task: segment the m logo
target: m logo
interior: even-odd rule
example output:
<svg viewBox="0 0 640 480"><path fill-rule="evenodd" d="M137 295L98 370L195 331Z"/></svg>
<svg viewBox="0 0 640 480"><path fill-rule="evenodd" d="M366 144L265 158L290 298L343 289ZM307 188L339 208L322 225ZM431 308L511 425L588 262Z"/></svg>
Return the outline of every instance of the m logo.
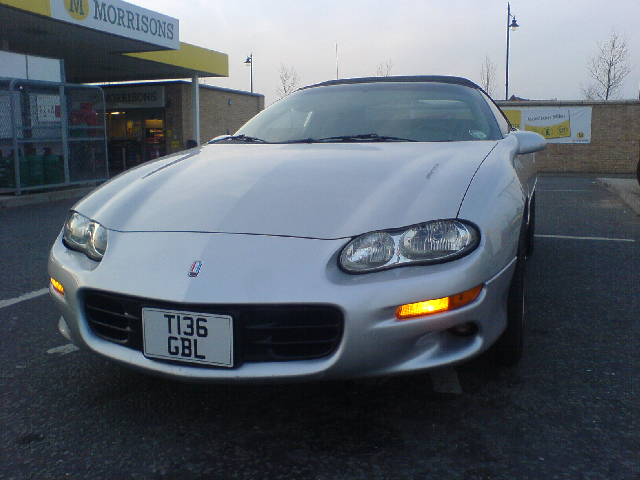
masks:
<svg viewBox="0 0 640 480"><path fill-rule="evenodd" d="M71 17L76 20L85 20L89 13L89 9L88 0L63 0L65 4L65 8Z"/></svg>
<svg viewBox="0 0 640 480"><path fill-rule="evenodd" d="M202 261L194 261L189 272L189 276L192 277L197 277L199 273L203 263Z"/></svg>

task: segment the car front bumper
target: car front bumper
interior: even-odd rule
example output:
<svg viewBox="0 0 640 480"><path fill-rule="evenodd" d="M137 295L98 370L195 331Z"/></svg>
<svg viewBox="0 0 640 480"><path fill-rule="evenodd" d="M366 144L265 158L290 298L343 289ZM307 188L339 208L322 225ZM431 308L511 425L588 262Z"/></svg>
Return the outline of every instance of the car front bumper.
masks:
<svg viewBox="0 0 640 480"><path fill-rule="evenodd" d="M66 248L59 237L52 249L49 262L49 274L65 287L64 296L52 290L52 297L61 311L60 330L74 344L110 360L148 373L190 381L235 382L360 378L415 372L463 362L485 351L499 336L506 326L506 300L515 260L508 255L488 261L482 245L467 257L440 265L406 267L362 275L348 275L337 267L337 255L347 240L318 240L282 237L197 233L120 233L110 231L108 252L99 263ZM90 327L83 304L85 292L92 290L173 305L323 305L339 310L344 321L340 342L332 352L321 358L286 361L245 361L231 368L192 366L147 358L141 351L102 338ZM395 316L397 307L406 303L449 296L480 285L485 285L478 298L471 304L453 311L400 321ZM469 336L456 335L449 329L470 322L477 326L477 332ZM203 262L198 277L189 276L190 267L195 260Z"/></svg>

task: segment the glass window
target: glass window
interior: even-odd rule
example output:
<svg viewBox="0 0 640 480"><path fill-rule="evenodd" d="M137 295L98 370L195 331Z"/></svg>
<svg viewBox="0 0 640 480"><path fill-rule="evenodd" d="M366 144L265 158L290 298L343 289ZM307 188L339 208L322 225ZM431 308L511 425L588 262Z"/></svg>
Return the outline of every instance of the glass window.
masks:
<svg viewBox="0 0 640 480"><path fill-rule="evenodd" d="M486 100L492 111L499 125L499 127L504 136L510 132L512 127L501 110L499 108L490 98L485 95Z"/></svg>
<svg viewBox="0 0 640 480"><path fill-rule="evenodd" d="M420 82L374 82L368 83L344 84L314 87L300 91L276 103L255 117L237 132L269 142L325 141L340 137L352 137L372 135L422 142L436 142L494 140L502 138L502 133L487 102L480 91L462 85Z"/></svg>

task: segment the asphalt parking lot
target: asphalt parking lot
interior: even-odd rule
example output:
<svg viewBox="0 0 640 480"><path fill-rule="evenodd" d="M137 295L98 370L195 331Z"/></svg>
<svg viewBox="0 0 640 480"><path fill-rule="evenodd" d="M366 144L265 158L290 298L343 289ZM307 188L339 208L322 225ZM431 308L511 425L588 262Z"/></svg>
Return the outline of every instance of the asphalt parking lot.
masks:
<svg viewBox="0 0 640 480"><path fill-rule="evenodd" d="M5 199L0 210L0 278L0 323L4 331L0 339L0 479L102 478L107 479L432 479L640 479L640 407L638 401L640 378L639 316L640 254L640 212L632 203L640 188L631 178L602 179L573 175L545 175L539 178L535 251L527 269L526 347L523 361L514 368L497 371L477 362L440 372L368 382L341 382L264 386L190 385L148 377L110 364L72 346L57 332L57 315L47 294L46 257L74 198L48 198L46 202L10 206ZM629 199L615 189L628 191Z"/></svg>

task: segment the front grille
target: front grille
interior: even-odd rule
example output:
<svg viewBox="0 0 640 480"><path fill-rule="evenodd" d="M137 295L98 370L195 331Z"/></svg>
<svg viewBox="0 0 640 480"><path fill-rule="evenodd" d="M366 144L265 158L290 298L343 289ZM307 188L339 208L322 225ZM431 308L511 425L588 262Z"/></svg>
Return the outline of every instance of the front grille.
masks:
<svg viewBox="0 0 640 480"><path fill-rule="evenodd" d="M185 311L229 315L233 318L234 332L234 355L236 363L251 362L284 361L314 359L330 355L337 347L341 339L343 330L343 318L339 309L324 305L289 304L281 305L222 305L161 303L156 301L96 291L84 291L84 313L93 332L102 338L142 352L143 345L142 330L142 307L149 307Z"/></svg>

